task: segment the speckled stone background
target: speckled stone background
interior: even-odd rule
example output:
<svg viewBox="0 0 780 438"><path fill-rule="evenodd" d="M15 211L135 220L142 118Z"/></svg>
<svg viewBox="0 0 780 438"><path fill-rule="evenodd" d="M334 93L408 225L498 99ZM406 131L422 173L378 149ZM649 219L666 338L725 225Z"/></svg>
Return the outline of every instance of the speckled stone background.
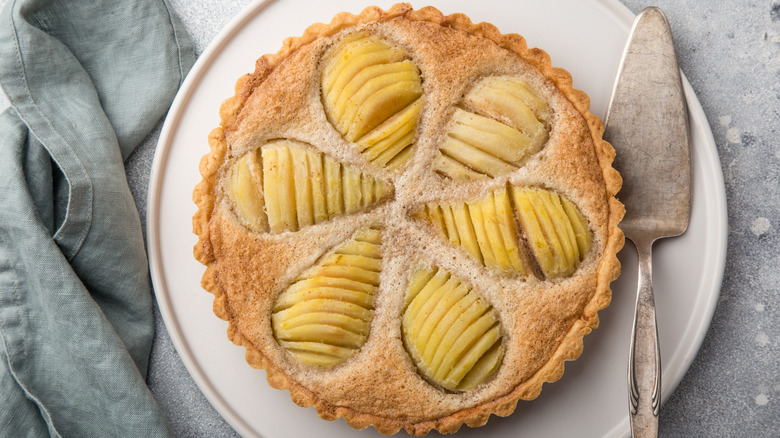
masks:
<svg viewBox="0 0 780 438"><path fill-rule="evenodd" d="M724 283L711 326L696 359L680 385L662 409L660 435L666 437L780 437L780 240L780 19L780 0L656 0L620 0L635 13L650 5L660 6L668 16L675 36L681 66L702 104L715 138L724 174L728 201L729 241ZM156 308L157 326L148 383L169 420L172 431L179 437L227 437L238 436L202 395L183 366ZM169 0L192 36L199 55L231 18L250 2L246 0ZM127 161L127 176L143 221L146 213L146 198L149 175L160 125ZM9 104L0 91L0 110Z"/></svg>

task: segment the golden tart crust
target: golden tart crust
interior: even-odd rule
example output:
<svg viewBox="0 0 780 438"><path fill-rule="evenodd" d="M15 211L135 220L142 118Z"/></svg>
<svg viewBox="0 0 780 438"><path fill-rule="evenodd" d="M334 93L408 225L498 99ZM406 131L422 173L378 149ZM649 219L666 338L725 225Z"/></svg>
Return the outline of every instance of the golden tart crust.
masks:
<svg viewBox="0 0 780 438"><path fill-rule="evenodd" d="M229 322L228 338L245 349L248 364L266 370L270 386L289 390L293 401L304 407L315 406L320 417L329 420L343 417L352 428L372 426L388 435L403 429L420 436L433 429L452 434L462 425L482 426L492 414L506 416L513 412L519 399L536 399L543 383L560 379L565 361L578 358L582 351L582 338L598 326L597 312L610 304L610 284L621 271L616 255L625 241L618 226L625 209L614 197L621 185L621 177L612 167L614 149L602 139L603 123L588 110L589 98L573 87L569 72L552 66L544 50L527 48L524 38L516 34L502 35L492 24L475 24L462 14L445 15L430 6L416 11L406 4L398 4L386 11L371 6L358 15L340 13L328 24L312 24L301 37L286 39L280 52L259 58L255 72L239 78L234 97L226 100L220 109L221 125L209 134L210 151L200 163L202 178L192 196L199 209L193 218L193 229L199 240L194 249L195 257L207 267L202 280L203 287L214 295L214 314ZM508 186L545 188L573 202L588 224L593 243L572 275L559 278L510 275L481 265L464 249L450 244L415 214L425 203L473 201ZM325 114L320 90L321 60L328 49L347 35L361 32L378 36L405 50L422 74L423 108L417 127L413 159L394 171L370 162L332 126ZM237 215L224 186L230 168L241 157L279 139L287 139L392 184L392 198L343 216L295 230L277 233L252 232ZM367 339L355 354L334 367L308 366L294 359L275 339L272 318L277 297L310 268L369 226L382 227L382 266ZM504 351L501 365L494 375L474 388L462 392L447 391L423 377L405 345L401 324L411 272L418 268L446 270L475 290L500 318ZM451 181L430 168L456 107L473 84L487 76L520 77L550 103L551 130L546 145L511 173L475 182Z"/></svg>

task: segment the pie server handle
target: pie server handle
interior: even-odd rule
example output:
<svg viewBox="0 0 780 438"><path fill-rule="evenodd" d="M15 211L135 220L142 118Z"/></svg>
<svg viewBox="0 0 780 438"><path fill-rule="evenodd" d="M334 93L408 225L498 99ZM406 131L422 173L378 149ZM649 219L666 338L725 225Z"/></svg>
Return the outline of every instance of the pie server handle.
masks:
<svg viewBox="0 0 780 438"><path fill-rule="evenodd" d="M680 235L687 229L690 213L691 182L690 173L690 143L687 113L679 68L668 21L660 9L652 7L643 10L636 18L625 49L606 117L604 137L616 148L615 168L623 174L624 184L618 197L627 209L621 228L638 250L639 276L636 307L628 365L628 396L632 437L656 437L658 433L659 413L661 401L661 361L652 281L651 250L655 239Z"/></svg>

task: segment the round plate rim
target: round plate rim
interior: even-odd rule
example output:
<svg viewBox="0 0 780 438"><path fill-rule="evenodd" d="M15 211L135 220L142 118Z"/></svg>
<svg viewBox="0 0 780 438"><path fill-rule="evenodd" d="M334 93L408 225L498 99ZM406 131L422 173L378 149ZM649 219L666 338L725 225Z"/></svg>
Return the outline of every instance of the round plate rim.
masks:
<svg viewBox="0 0 780 438"><path fill-rule="evenodd" d="M250 22L275 1L271 0L255 0L234 17L214 39L199 58L183 83L170 109L162 128L151 168L147 198L146 229L150 271L159 308L169 334L186 369L205 396L223 418L242 436L262 436L232 409L214 387L189 348L172 308L162 261L161 249L162 241L159 234L159 204L166 161L184 110L202 78L222 49ZM672 360L680 366L664 373L663 400L667 399L679 384L692 363L705 337L718 301L725 267L727 240L727 212L725 188L722 171L713 135L709 125L705 123L698 128L704 143L715 151L705 155L705 163L714 177L715 188L710 201L719 213L710 219L717 240L714 244L716 250L709 255L715 259L709 263L714 266L707 289L713 291L710 295L697 298L707 300L701 304L703 310L694 327L684 332L692 336L681 360ZM601 5L622 20L622 24L628 29L636 15L616 0L589 0L595 4ZM706 121L706 115L688 80L683 76L683 81L688 103L691 120ZM629 427L627 418L610 431L609 436L629 436Z"/></svg>

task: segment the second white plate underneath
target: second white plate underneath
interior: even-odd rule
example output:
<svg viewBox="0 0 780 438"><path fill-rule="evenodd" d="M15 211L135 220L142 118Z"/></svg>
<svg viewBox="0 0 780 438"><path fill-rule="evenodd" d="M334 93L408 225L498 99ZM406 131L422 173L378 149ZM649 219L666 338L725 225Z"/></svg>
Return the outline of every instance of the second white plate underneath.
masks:
<svg viewBox="0 0 780 438"><path fill-rule="evenodd" d="M191 255L196 239L191 230L191 218L196 209L191 200L191 192L200 179L197 162L208 151L207 134L219 124L218 109L223 100L233 95L233 85L238 77L253 70L257 57L278 51L284 37L300 35L309 24L328 21L341 10L357 13L370 3L360 0L321 2L310 0L282 0L266 6L259 1L246 9L220 34L196 64L179 93L165 123L153 164L148 203L148 229L150 260L154 285L163 318L185 366L209 400L234 428L244 436L283 437L365 437L378 435L374 429L355 431L342 421L328 422L319 419L313 409L302 409L291 403L288 392L275 390L267 385L264 372L249 368L244 359L244 349L232 345L225 336L227 324L212 315L212 296L201 289L200 280L204 268ZM663 240L657 245L654 260L655 285L663 360L663 396L667 399L689 367L708 328L719 293L726 253L726 206L722 172L708 122L690 86L686 83L693 143L694 200L689 230L682 237ZM582 358L567 364L563 379L544 386L541 396L533 402L520 402L515 413L507 418L492 418L486 426L474 430L464 427L456 435L485 437L552 436L615 437L628 435L626 380L626 364L636 285L636 258L630 243L622 253L623 275L613 285L613 303L600 313L601 327L586 338ZM464 12L475 22L489 21L505 33L515 32L525 36L529 45L544 48L551 56L554 65L571 71L577 87L587 92L592 100L592 112L603 116L633 14L615 0L499 1L428 1L445 13ZM388 8L394 1L375 1L378 6ZM426 5L413 1L415 8Z"/></svg>

